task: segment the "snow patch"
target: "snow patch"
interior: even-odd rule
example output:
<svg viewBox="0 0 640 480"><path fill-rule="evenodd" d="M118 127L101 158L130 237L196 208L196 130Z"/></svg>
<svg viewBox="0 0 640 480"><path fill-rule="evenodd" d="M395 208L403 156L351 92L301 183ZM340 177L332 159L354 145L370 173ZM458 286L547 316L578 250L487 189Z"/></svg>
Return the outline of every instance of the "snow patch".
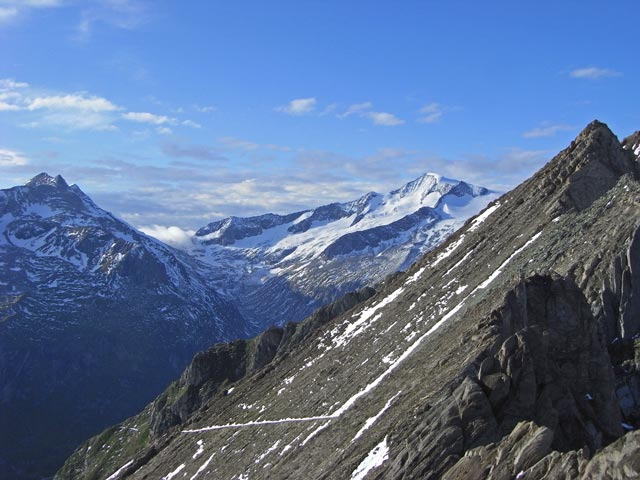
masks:
<svg viewBox="0 0 640 480"><path fill-rule="evenodd" d="M375 416L368 419L360 430L356 434L351 441L353 442L362 436L362 434L374 424L389 408L395 399L399 396L401 392L398 393L388 400L382 409Z"/></svg>
<svg viewBox="0 0 640 480"><path fill-rule="evenodd" d="M465 237L463 233L457 240L449 245L445 250L446 251L441 252L435 260L432 265L435 266L437 265L445 259L449 257L463 242Z"/></svg>
<svg viewBox="0 0 640 480"><path fill-rule="evenodd" d="M211 454L211 455L199 468L196 472L190 479L191 480L195 480L208 466L213 458L215 454L215 452Z"/></svg>
<svg viewBox="0 0 640 480"><path fill-rule="evenodd" d="M133 459L122 466L115 472L105 479L108 480L113 480L117 479L122 472L127 468L133 464Z"/></svg>
<svg viewBox="0 0 640 480"><path fill-rule="evenodd" d="M426 266L420 269L415 273L409 277L405 283L406 284L414 283L418 278L422 275L426 268Z"/></svg>
<svg viewBox="0 0 640 480"><path fill-rule="evenodd" d="M354 471L351 476L351 480L363 480L370 471L381 466L389 457L389 450L387 442L387 436L384 440L377 445L369 452L367 456Z"/></svg>
<svg viewBox="0 0 640 480"><path fill-rule="evenodd" d="M474 290L474 292L479 289L484 289L496 279L502 272L511 261L514 258L531 244L537 240L542 233L542 231L540 231L527 241L523 246L518 249L496 269L491 275Z"/></svg>
<svg viewBox="0 0 640 480"><path fill-rule="evenodd" d="M468 229L469 232L475 231L486 219L500 207L500 203L498 202L491 206L473 220L472 223Z"/></svg>
<svg viewBox="0 0 640 480"><path fill-rule="evenodd" d="M184 469L186 465L185 464L181 464L180 466L163 478L163 480L170 480L172 479L179 474L182 469Z"/></svg>
<svg viewBox="0 0 640 480"><path fill-rule="evenodd" d="M262 454L261 454L255 462L257 464L259 463L271 453L278 448L279 443L280 445L280 440L277 440L277 441Z"/></svg>
<svg viewBox="0 0 640 480"><path fill-rule="evenodd" d="M321 431L328 427L331 422L329 421L324 423L310 433L300 445L300 446L304 446L305 445L314 437Z"/></svg>
<svg viewBox="0 0 640 480"><path fill-rule="evenodd" d="M204 444L203 440L198 440L197 442L198 448L194 455L192 457L194 460L198 458L204 451Z"/></svg>
<svg viewBox="0 0 640 480"><path fill-rule="evenodd" d="M351 339L363 333L367 328L381 317L381 314L373 316L377 311L392 302L405 290L403 286L393 292L378 303L372 307L362 310L359 315L355 315L351 318L358 316L358 320L345 322L341 325L347 324L345 329L340 335L338 327L334 328L330 333L332 337L333 347L346 346Z"/></svg>

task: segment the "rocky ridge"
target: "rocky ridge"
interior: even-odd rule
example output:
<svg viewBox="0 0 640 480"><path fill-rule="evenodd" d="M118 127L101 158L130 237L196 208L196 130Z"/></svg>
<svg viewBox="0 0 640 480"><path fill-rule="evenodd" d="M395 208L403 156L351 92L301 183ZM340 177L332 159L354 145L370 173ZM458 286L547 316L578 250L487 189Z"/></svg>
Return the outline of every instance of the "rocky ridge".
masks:
<svg viewBox="0 0 640 480"><path fill-rule="evenodd" d="M405 273L386 280L375 295L326 323L319 323L283 355L268 353L263 367L244 369L239 376L211 374L210 362L195 361L176 385L186 385L196 370L218 386L200 395L197 406L166 429L152 429L152 411L158 411L163 395L140 414L80 446L56 478L220 478L399 479L422 478L539 478L636 478L640 475L639 452L639 322L637 314L640 211L640 172L633 137L621 144L605 124L595 121L532 178L499 199ZM241 356L245 365L255 354Z"/></svg>

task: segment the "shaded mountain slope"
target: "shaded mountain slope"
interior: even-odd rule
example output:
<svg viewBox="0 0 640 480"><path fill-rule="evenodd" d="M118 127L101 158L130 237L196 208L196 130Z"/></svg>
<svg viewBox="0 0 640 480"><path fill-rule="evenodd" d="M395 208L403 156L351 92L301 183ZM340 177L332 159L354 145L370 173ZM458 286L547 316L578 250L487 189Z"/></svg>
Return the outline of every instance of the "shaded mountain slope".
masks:
<svg viewBox="0 0 640 480"><path fill-rule="evenodd" d="M70 186L61 178L40 173L26 185L0 191L0 417L0 438L12 440L0 442L0 478L41 478L57 469L79 441L138 411L187 365L194 353L216 342L253 334L233 304L208 284L206 272L210 268L185 254L144 235L95 205L76 185Z"/></svg>
<svg viewBox="0 0 640 480"><path fill-rule="evenodd" d="M524 184L499 199L404 274L387 279L376 295L310 332L305 339L256 370L234 377L232 368L209 377L217 386L200 394L198 406L168 429L152 432L153 409L170 396L172 402L186 393L168 391L140 414L84 443L68 461L56 478L214 478L219 479L294 478L322 479L505 478L635 478L640 474L637 453L640 448L639 418L640 317L635 315L640 289L640 227L640 179L637 153L626 143L622 145L604 124L594 121L562 152ZM201 366L199 358L189 368L216 372L215 366ZM188 387L189 369L175 386ZM243 356L245 365L255 354Z"/></svg>

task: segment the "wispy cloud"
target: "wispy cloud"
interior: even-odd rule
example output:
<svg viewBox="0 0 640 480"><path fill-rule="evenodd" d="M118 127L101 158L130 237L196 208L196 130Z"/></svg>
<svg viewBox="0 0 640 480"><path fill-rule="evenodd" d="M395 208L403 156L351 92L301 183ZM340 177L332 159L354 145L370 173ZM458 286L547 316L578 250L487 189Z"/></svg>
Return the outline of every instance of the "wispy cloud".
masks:
<svg viewBox="0 0 640 480"><path fill-rule="evenodd" d="M181 145L174 143L166 143L161 146L162 151L166 156L174 158L188 158L203 161L227 161L228 159L222 155L219 150L211 147L200 145Z"/></svg>
<svg viewBox="0 0 640 480"><path fill-rule="evenodd" d="M159 115L147 112L126 112L121 116L126 120L141 123L145 123L153 125L175 124L177 119L163 115Z"/></svg>
<svg viewBox="0 0 640 480"><path fill-rule="evenodd" d="M215 106L208 105L202 106L198 105L194 105L193 107L197 112L202 113L209 113L213 112L217 110Z"/></svg>
<svg viewBox="0 0 640 480"><path fill-rule="evenodd" d="M0 91L4 90L15 89L25 88L29 87L29 84L25 82L18 82L11 78L6 78L4 79L0 79Z"/></svg>
<svg viewBox="0 0 640 480"><path fill-rule="evenodd" d="M150 10L148 2L140 0L98 0L90 3L81 10L81 17L77 28L79 40L85 40L90 37L96 25L101 24L107 25L118 29L131 30L136 28L148 21L150 14Z"/></svg>
<svg viewBox="0 0 640 480"><path fill-rule="evenodd" d="M202 128L202 125L192 120L185 120L180 123L183 125L191 128L200 129Z"/></svg>
<svg viewBox="0 0 640 480"><path fill-rule="evenodd" d="M247 140L237 138L233 137L222 137L217 140L222 144L225 149L236 150L251 151L259 149L260 145L254 142Z"/></svg>
<svg viewBox="0 0 640 480"><path fill-rule="evenodd" d="M287 104L276 108L275 110L289 115L298 116L310 113L314 110L317 102L316 98L312 97L307 98L301 98L292 100Z"/></svg>
<svg viewBox="0 0 640 480"><path fill-rule="evenodd" d="M194 128L201 128L201 124L189 119L180 119L161 114L146 112L130 111L107 98L85 92L52 92L42 88L37 88L25 82L20 82L10 78L0 79L0 112L22 112L22 116L28 119L17 124L28 128L51 127L61 127L66 130L118 130L118 122L127 121L155 126L157 133L166 135L172 133L170 126Z"/></svg>
<svg viewBox="0 0 640 480"><path fill-rule="evenodd" d="M29 127L56 126L69 130L113 130L117 128L114 124L115 117L113 113L122 109L105 98L81 93L75 94L37 96L33 98L23 97L22 100L26 102L24 109L33 112L41 112L36 119L23 125Z"/></svg>
<svg viewBox="0 0 640 480"><path fill-rule="evenodd" d="M346 111L335 116L342 119L354 115L360 117L369 119L374 125L387 126L397 126L405 123L405 121L392 114L393 113L373 111L373 102L368 101L360 103L353 104L348 107Z"/></svg>
<svg viewBox="0 0 640 480"><path fill-rule="evenodd" d="M9 23L13 21L23 14L33 9L39 9L59 7L64 6L63 0L0 0L0 25Z"/></svg>
<svg viewBox="0 0 640 480"><path fill-rule="evenodd" d="M0 148L0 166L14 166L25 165L28 163L28 159L20 152L13 150L4 148Z"/></svg>
<svg viewBox="0 0 640 480"><path fill-rule="evenodd" d="M418 112L422 115L418 118L418 122L423 123L432 123L436 122L442 118L443 112L442 106L439 103L433 102L422 107Z"/></svg>
<svg viewBox="0 0 640 480"><path fill-rule="evenodd" d="M364 113L373 108L373 104L369 101L350 105L345 112L337 115L338 118L344 118L348 117L352 115L360 115Z"/></svg>
<svg viewBox="0 0 640 480"><path fill-rule="evenodd" d="M0 6L0 24L7 23L8 23L18 16L18 9L15 7L4 7Z"/></svg>
<svg viewBox="0 0 640 480"><path fill-rule="evenodd" d="M405 121L397 117L393 114L385 112L368 112L364 115L372 121L374 125L389 126L395 126L400 125L405 123Z"/></svg>
<svg viewBox="0 0 640 480"><path fill-rule="evenodd" d="M612 69L595 67L587 67L583 68L580 68L570 71L569 75L574 78L583 79L589 79L594 80L603 78L616 77L621 76L622 73Z"/></svg>
<svg viewBox="0 0 640 480"><path fill-rule="evenodd" d="M83 94L68 94L66 95L58 95L37 97L30 101L26 108L30 110L46 109L51 110L79 110L93 112L111 112L121 109L105 98L96 96L90 96Z"/></svg>
<svg viewBox="0 0 640 480"><path fill-rule="evenodd" d="M567 131L572 131L576 129L572 126L563 124L555 124L543 123L542 126L534 128L528 131L522 133L523 138L536 138L551 137L555 135L560 132Z"/></svg>

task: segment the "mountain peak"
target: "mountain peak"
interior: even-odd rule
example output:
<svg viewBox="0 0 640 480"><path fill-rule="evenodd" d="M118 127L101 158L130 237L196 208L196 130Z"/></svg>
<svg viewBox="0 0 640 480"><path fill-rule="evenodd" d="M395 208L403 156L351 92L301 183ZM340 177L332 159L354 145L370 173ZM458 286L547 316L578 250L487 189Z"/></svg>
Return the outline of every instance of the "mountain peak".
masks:
<svg viewBox="0 0 640 480"><path fill-rule="evenodd" d="M637 131L632 134L624 139L622 143L623 148L628 150L632 150L637 157L640 157L640 131Z"/></svg>
<svg viewBox="0 0 640 480"><path fill-rule="evenodd" d="M571 210L582 211L615 185L622 176L629 175L636 179L640 177L640 173L637 162L631 152L623 147L616 136L607 125L595 119L580 133L568 147L557 155L533 177L521 186L527 190L526 195L532 195L534 191L539 191L555 206L550 208L557 214Z"/></svg>
<svg viewBox="0 0 640 480"><path fill-rule="evenodd" d="M68 188L68 184L60 174L54 177L50 176L47 172L42 172L31 179L26 185L31 187L44 186L52 186L58 188Z"/></svg>

